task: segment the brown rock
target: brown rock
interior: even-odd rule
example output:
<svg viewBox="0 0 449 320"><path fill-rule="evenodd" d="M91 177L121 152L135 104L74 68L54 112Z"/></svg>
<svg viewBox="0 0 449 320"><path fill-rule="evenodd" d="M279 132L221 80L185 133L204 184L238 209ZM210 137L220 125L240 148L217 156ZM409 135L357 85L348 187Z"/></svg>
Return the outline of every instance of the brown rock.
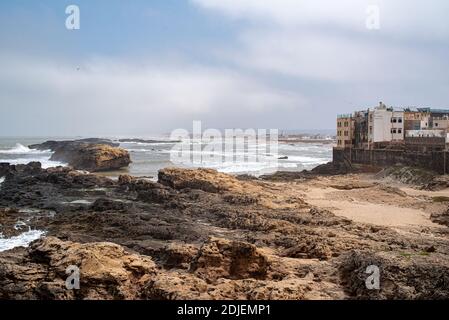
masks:
<svg viewBox="0 0 449 320"><path fill-rule="evenodd" d="M61 148L57 148L51 158L51 160L66 162L75 169L81 170L85 170L93 172L113 170L119 169L128 166L131 162L129 153L124 149L107 145L98 144L76 144L74 145L69 145Z"/></svg>
<svg viewBox="0 0 449 320"><path fill-rule="evenodd" d="M158 176L158 182L175 189L197 189L212 193L217 193L222 191L231 190L234 186L242 184L237 179L229 175L224 174L212 169L191 169L165 168L167 169L160 170Z"/></svg>
<svg viewBox="0 0 449 320"><path fill-rule="evenodd" d="M150 277L154 276L156 272L154 263L150 258L128 253L121 246L110 243L96 243L82 244L70 242L65 242L53 237L47 237L33 243L26 253L22 251L22 255L12 253L0 257L0 298L5 299L73 299L77 298L86 299L140 299L141 289ZM67 279L66 268L72 265L77 266L80 270L80 290L68 290L65 286L65 280Z"/></svg>
<svg viewBox="0 0 449 320"><path fill-rule="evenodd" d="M248 278L263 279L266 277L269 265L267 257L263 254L253 245L247 243L217 238L212 238L200 248L198 255L194 260L192 264L191 269L197 276L209 282L213 282L220 278L237 279L244 279Z"/></svg>

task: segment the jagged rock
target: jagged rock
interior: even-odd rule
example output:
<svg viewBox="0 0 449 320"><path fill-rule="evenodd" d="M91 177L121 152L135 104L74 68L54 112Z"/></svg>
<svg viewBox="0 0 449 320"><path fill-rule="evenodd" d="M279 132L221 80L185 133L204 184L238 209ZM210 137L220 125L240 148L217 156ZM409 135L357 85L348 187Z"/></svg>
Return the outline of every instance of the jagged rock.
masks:
<svg viewBox="0 0 449 320"><path fill-rule="evenodd" d="M141 290L149 279L156 274L155 264L150 258L128 253L120 246L110 243L96 243L82 244L70 242L65 242L53 237L47 237L33 243L28 250L20 255L9 254L0 258L0 299L137 299L141 298ZM68 276L66 269L71 265L79 267L80 273L80 290L68 290L64 284Z"/></svg>
<svg viewBox="0 0 449 320"><path fill-rule="evenodd" d="M212 238L202 246L199 251L197 256L192 263L190 270L201 278L209 282L213 282L220 278L237 279L244 279L249 278L260 279L264 279L267 275L269 264L267 257L263 254L259 252L255 246L247 243L217 238Z"/></svg>
<svg viewBox="0 0 449 320"><path fill-rule="evenodd" d="M408 295L406 289L387 291L381 296L369 295L361 291L361 297L384 298L394 297L421 298L449 296L445 290L449 247L446 228L432 226L406 232L398 232L392 228L359 223L340 216L331 207L315 207L305 202L303 194L311 188L327 188L331 185L343 185L349 181L357 181L358 177L308 177L311 181L274 182L260 179L240 179L211 170L164 170L164 184L124 175L118 181L64 167L43 169L37 164L22 166L0 165L5 178L0 189L0 224L6 238L22 232L13 228L19 219L33 229L42 230L61 239L43 246L34 244L27 250L19 248L0 253L0 298L42 299L111 298L124 299L335 299L354 298L364 274L361 262L348 258L347 253L353 250L365 251L362 263L371 255L365 252L378 252L387 262L391 275L395 273L393 255L411 264L399 264L398 281L414 287L415 293ZM76 262L81 260L104 271L100 275L91 275L86 291L67 292L63 281L67 276L58 261ZM444 211L445 203L435 203L429 198L415 198L407 194L402 197L404 205L425 204L438 211ZM131 261L149 261L156 266L153 272L132 272ZM334 191L330 194L350 195L358 199L363 190ZM112 249L101 241L111 241L123 247ZM380 181L369 191L383 191ZM106 251L117 252L111 257L99 248L108 247ZM422 275L425 284L416 284ZM394 192L387 188L382 194Z"/></svg>
<svg viewBox="0 0 449 320"><path fill-rule="evenodd" d="M28 145L30 149L43 150L48 150L55 151L61 148L67 148L72 146L90 144L97 144L108 145L112 147L117 147L121 144L115 143L108 139L94 138L87 138L85 139L57 141L52 140L39 144Z"/></svg>
<svg viewBox="0 0 449 320"><path fill-rule="evenodd" d="M377 178L394 180L402 183L411 185L416 187L420 189L431 190L437 190L447 188L449 184L445 176L441 176L434 172L424 169L416 167L402 166L392 166L384 169L376 175Z"/></svg>
<svg viewBox="0 0 449 320"><path fill-rule="evenodd" d="M127 150L107 145L87 144L77 144L55 149L51 159L52 160L65 162L76 169L81 170L85 170L93 172L114 170L126 167L131 163L130 156Z"/></svg>
<svg viewBox="0 0 449 320"><path fill-rule="evenodd" d="M111 187L115 185L115 182L108 178L99 176L92 174L86 174L74 170L70 167L59 167L55 168L41 169L40 163L30 163L27 165L8 165L7 170L7 174L0 190L0 206L13 207L25 206L38 207L44 207L48 201L55 201L65 193L78 188L94 188L99 186L106 187ZM80 192L79 197L85 196L85 193ZM60 202L65 200L59 199Z"/></svg>
<svg viewBox="0 0 449 320"><path fill-rule="evenodd" d="M119 201L115 201L110 199L102 198L100 198L96 200L95 201L90 207L91 210L100 212L109 211L126 211L132 209L132 204L127 203Z"/></svg>
<svg viewBox="0 0 449 320"><path fill-rule="evenodd" d="M168 269L174 268L183 269L190 269L190 264L198 253L198 248L194 246L185 244L182 245L177 243L171 243L158 250L156 254L158 262Z"/></svg>
<svg viewBox="0 0 449 320"><path fill-rule="evenodd" d="M90 139L85 139L69 141L48 141L41 144L31 145L28 148L42 150L50 150L54 152L50 159L55 161L59 161L67 163L74 168L80 170L86 170L92 172L114 170L129 166L131 162L129 153L124 149L117 147L120 145L109 140L104 139L88 138Z"/></svg>
<svg viewBox="0 0 449 320"><path fill-rule="evenodd" d="M341 163L329 162L325 164L320 165L314 168L311 172L316 174L327 175L331 175L346 174L352 171L353 167L351 163L347 161L345 161Z"/></svg>
<svg viewBox="0 0 449 320"><path fill-rule="evenodd" d="M212 193L217 193L222 191L231 190L235 185L239 185L240 183L237 179L229 175L224 174L212 169L189 169L167 168L159 171L158 178L158 182L178 190L187 188L192 189L197 189Z"/></svg>
<svg viewBox="0 0 449 320"><path fill-rule="evenodd" d="M441 213L432 213L430 219L434 222L442 225L449 226L449 209Z"/></svg>
<svg viewBox="0 0 449 320"><path fill-rule="evenodd" d="M447 259L433 259L429 261L427 254L406 256L407 255L398 255L396 256L386 252L373 253L354 250L346 255L343 259L340 269L342 280L353 298L362 299L446 299L449 295L449 265ZM371 274L366 272L368 266L375 266L379 268L379 290L366 288L366 280Z"/></svg>

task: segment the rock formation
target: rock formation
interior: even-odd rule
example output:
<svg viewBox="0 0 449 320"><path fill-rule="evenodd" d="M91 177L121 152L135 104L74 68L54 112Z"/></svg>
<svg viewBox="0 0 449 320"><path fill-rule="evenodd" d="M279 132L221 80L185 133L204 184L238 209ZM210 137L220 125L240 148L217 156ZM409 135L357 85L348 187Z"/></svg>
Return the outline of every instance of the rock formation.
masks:
<svg viewBox="0 0 449 320"><path fill-rule="evenodd" d="M117 147L119 145L108 140L96 139L83 139L85 140L63 141L48 141L38 145L30 145L29 147L33 149L46 150L50 150L54 152L50 159L53 160L67 163L74 168L80 170L86 170L91 172L115 170L128 166L131 162L129 153L125 150Z"/></svg>
<svg viewBox="0 0 449 320"><path fill-rule="evenodd" d="M0 189L0 230L7 238L24 232L18 226L46 231L46 236L26 247L0 252L0 298L11 299L294 299L392 299L396 298L415 299L448 298L449 246L447 227L436 229L422 228L415 232L399 232L392 228L360 223L336 215L327 209L312 206L304 200L304 188L300 179L287 182L256 179L241 179L212 170L165 169L160 171L158 183L125 175L116 180L77 171L69 167L42 169L38 162L27 165L0 165L4 181ZM337 176L326 188L343 195L349 192L369 193L380 189L378 184L353 183L350 189L341 187L345 182ZM372 263L382 271L381 288L377 293L366 290L366 268ZM66 269L69 265L79 266L81 273L81 290L65 289ZM310 176L305 181L308 185L324 183ZM403 202L415 200L406 195L397 195Z"/></svg>

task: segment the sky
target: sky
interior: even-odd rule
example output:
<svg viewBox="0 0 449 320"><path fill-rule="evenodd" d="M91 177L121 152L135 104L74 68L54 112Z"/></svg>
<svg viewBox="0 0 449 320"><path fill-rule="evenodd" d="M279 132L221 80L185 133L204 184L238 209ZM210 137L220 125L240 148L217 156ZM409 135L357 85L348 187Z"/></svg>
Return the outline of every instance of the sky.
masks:
<svg viewBox="0 0 449 320"><path fill-rule="evenodd" d="M374 106L380 101L395 107L422 106L449 108L449 1L441 0L413 2L402 0L131 0L16 0L0 2L0 136L147 135L169 132L178 128L191 129L193 120L201 120L204 128L327 129L335 128L335 115ZM66 8L70 5L77 5L80 11L80 30L66 29ZM375 29L366 25L376 20Z"/></svg>

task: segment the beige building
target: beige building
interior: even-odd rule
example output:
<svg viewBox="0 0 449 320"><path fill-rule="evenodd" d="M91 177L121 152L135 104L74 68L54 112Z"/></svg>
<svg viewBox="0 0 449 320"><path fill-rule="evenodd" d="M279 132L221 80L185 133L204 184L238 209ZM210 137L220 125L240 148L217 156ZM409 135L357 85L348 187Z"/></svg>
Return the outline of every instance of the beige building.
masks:
<svg viewBox="0 0 449 320"><path fill-rule="evenodd" d="M354 133L354 120L352 115L350 114L344 114L342 115L338 115L337 120L337 148L341 148L350 147L353 145Z"/></svg>

